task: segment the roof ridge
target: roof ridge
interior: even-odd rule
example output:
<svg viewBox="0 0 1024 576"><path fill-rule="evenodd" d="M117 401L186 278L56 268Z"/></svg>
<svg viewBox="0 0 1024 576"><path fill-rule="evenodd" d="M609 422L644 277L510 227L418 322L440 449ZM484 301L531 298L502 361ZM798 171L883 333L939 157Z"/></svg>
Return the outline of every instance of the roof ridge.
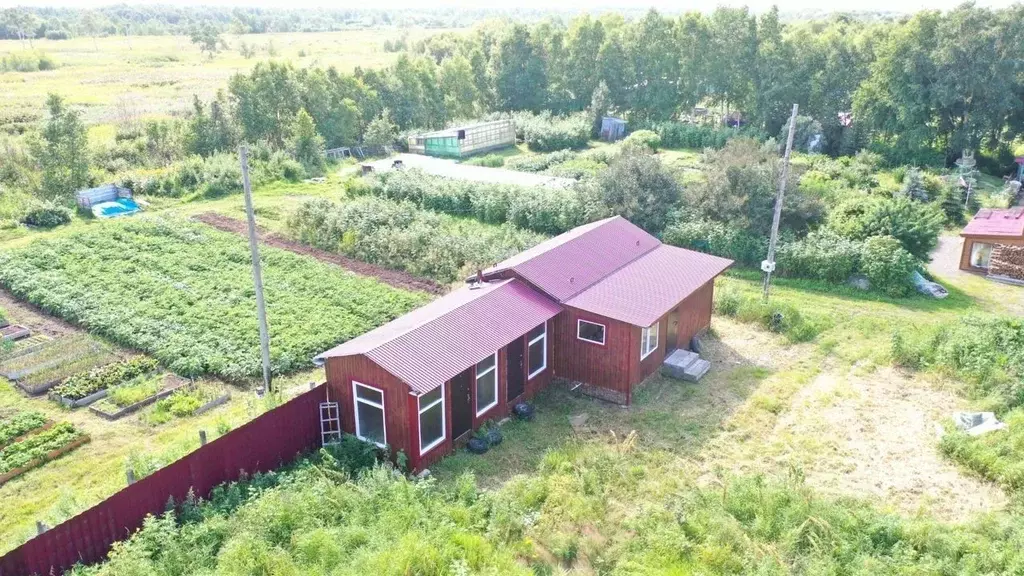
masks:
<svg viewBox="0 0 1024 576"><path fill-rule="evenodd" d="M652 235L657 242L649 249L642 252L635 257L625 262L593 282L589 285L576 292L565 297L565 298L557 301L560 303L564 303L580 294L589 290L627 266L642 258L660 247L664 246L663 242Z"/></svg>

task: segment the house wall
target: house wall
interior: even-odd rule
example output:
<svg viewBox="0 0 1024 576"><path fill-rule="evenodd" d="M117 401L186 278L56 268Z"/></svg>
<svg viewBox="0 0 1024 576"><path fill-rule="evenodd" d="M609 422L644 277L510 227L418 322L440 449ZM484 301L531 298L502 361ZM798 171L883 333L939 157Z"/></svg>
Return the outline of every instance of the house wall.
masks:
<svg viewBox="0 0 1024 576"><path fill-rule="evenodd" d="M972 248L975 243L999 244L1019 246L1024 246L1024 237L1019 238L1007 237L970 236L965 238L964 236L959 269L967 271L980 272L986 272L987 270L983 268L972 267L970 263L970 257Z"/></svg>
<svg viewBox="0 0 1024 576"><path fill-rule="evenodd" d="M325 366L330 400L338 401L342 428L347 433L355 433L355 420L352 393L352 380L384 390L385 422L388 443L393 453L403 450L412 469L419 470L431 465L454 450L455 444L452 434L452 392L451 381L444 383L446 440L424 454L419 452L419 408L417 396L411 394L407 385L365 356L329 358ZM498 404L477 416L475 412L476 400L475 379L471 386L473 413L472 429L476 430L489 420L497 421L509 414L512 405L519 401L530 399L549 384L553 376L554 342L552 335L553 320L548 322L548 361L546 370L526 382L525 391L520 397L507 401L508 367L507 345L498 350ZM524 361L528 367L528 347Z"/></svg>
<svg viewBox="0 0 1024 576"><path fill-rule="evenodd" d="M626 323L570 307L566 309L553 319L556 351L555 366L555 375L569 380L582 382L622 394L628 394L629 390L628 378L630 358L628 352L631 348L632 326ZM600 345L581 340L577 336L577 324L580 319L605 325L606 332L605 345Z"/></svg>

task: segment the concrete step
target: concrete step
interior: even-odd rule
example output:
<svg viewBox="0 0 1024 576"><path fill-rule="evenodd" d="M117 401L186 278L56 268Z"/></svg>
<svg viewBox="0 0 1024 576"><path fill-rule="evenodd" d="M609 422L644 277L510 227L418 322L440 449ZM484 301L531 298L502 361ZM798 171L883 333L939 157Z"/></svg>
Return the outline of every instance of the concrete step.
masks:
<svg viewBox="0 0 1024 576"><path fill-rule="evenodd" d="M661 369L663 373L670 377L680 379L687 379L687 371L692 372L696 364L702 361L697 353L690 351L680 349L673 352L665 359Z"/></svg>
<svg viewBox="0 0 1024 576"><path fill-rule="evenodd" d="M683 380L691 382L698 382L709 370L711 365L709 361L702 359L698 359L685 369L682 376Z"/></svg>

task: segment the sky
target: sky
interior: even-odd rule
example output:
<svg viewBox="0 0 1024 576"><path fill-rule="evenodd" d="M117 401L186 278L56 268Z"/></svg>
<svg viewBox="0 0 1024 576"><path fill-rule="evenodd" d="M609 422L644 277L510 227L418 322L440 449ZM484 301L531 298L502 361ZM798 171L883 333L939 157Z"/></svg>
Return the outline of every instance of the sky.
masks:
<svg viewBox="0 0 1024 576"><path fill-rule="evenodd" d="M557 0L505 0L501 6L512 8L536 9L583 10L594 12L627 7L636 9L650 7L665 11L709 10L718 5L737 6L747 6L756 11L762 11L777 3L782 12L815 10L824 12L833 11L873 11L914 12L925 8L934 9L950 9L961 3L961 0L832 0L825 2L818 0L722 0L715 2L696 0L645 0L633 2L626 0ZM92 7L121 3L136 5L150 5L157 4L235 6L270 8L312 8L316 7L342 8L346 5L324 0L290 0L284 3L279 0L138 0L115 2L108 0L0 0L0 7L20 6L39 6ZM376 0L369 6L361 5L365 7L391 9L436 7L453 8L484 8L494 5L480 0ZM979 0L975 3L980 6L1001 7L1011 5L1013 0Z"/></svg>

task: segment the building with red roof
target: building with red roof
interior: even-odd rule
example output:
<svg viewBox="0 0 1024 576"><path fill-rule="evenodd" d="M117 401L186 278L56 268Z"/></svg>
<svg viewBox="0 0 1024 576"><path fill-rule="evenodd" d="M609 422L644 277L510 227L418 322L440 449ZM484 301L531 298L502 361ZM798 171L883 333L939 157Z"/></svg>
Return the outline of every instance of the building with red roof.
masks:
<svg viewBox="0 0 1024 576"><path fill-rule="evenodd" d="M481 272L461 288L372 331L320 354L315 360L325 366L331 400L338 400L342 429L361 438L406 454L413 469L421 469L445 455L487 421L505 417L516 403L529 399L558 377L606 399L629 405L633 388L657 370L667 355L678 348L689 349L692 338L710 326L714 279L732 264L730 260L666 245L619 216L578 227Z"/></svg>
<svg viewBox="0 0 1024 576"><path fill-rule="evenodd" d="M964 239L960 264L962 270L988 273L993 253L998 251L999 246L1024 246L1024 206L1006 209L981 209L960 233Z"/></svg>

